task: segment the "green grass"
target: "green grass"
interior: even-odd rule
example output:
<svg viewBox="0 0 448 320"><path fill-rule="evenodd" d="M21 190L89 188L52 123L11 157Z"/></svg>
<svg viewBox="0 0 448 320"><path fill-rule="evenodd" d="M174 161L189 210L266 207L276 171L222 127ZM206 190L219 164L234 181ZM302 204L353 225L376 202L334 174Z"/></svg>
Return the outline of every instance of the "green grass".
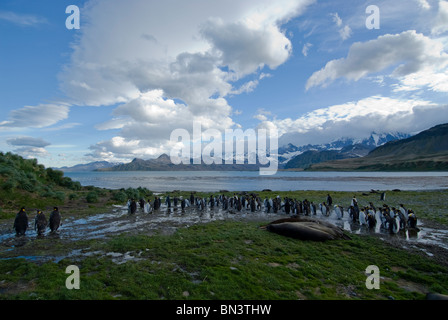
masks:
<svg viewBox="0 0 448 320"><path fill-rule="evenodd" d="M79 260L64 259L58 262L37 263L23 259L0 259L0 299L242 299L390 299L423 299L426 291L448 294L448 276L447 263L439 264L437 260L410 250L399 249L375 237L354 235L350 241L306 242L280 236L260 229L260 223L248 222L218 221L179 229L174 235L121 235L112 239L72 241L44 238L26 242L21 249L33 255L66 255L76 249L91 252L104 252L95 256L86 256ZM44 209L56 205L62 208L63 217L81 217L107 211L113 203L123 204L126 198L153 197L151 191L144 188L109 190L92 187L81 187L55 170L46 169L34 160L26 160L16 155L0 153L0 219L10 223L21 206ZM419 219L448 226L447 202L448 190L440 191L415 191L387 192L386 204L397 206L401 203L415 211ZM382 205L379 193L331 192L334 203L347 207L355 194L361 207L371 202L378 206ZM262 198L279 196L319 203L326 199L327 191L301 191L275 192L255 192ZM81 290L69 290L65 287L66 267L73 264L79 266L81 274ZM369 265L377 265L381 273L381 290L367 290L365 270ZM107 252L128 253L141 259L115 264ZM171 196L189 197L190 192L169 192ZM1 246L0 258L7 257L7 247ZM208 197L211 193L197 193L196 196ZM234 192L226 192L230 197Z"/></svg>
<svg viewBox="0 0 448 320"><path fill-rule="evenodd" d="M0 295L4 299L224 299L270 299L274 300L309 299L397 299L423 299L426 290L448 294L448 269L423 256L397 249L374 237L353 235L351 241L306 242L280 236L260 229L260 223L225 222L218 221L180 229L173 235L137 236L122 235L107 241L85 241L78 244L93 251L131 253L143 260L117 264L107 255L87 257L80 261L72 261L66 258L57 263L45 263L40 265L21 259L6 260L0 261L0 292L8 292ZM79 266L81 274L81 290L69 290L65 288L65 268L72 264ZM381 278L380 290L368 290L365 286L365 269L372 264L379 266ZM405 289L410 286L422 289L414 290ZM19 283L25 289L14 289Z"/></svg>

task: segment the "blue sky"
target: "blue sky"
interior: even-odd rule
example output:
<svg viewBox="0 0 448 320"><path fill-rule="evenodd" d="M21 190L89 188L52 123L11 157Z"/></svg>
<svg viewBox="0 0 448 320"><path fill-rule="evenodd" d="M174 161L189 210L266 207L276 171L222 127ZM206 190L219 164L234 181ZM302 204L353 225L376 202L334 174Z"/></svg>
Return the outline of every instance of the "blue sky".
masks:
<svg viewBox="0 0 448 320"><path fill-rule="evenodd" d="M59 1L1 0L0 8L0 151L13 151L25 157L34 157L47 166L62 166L101 160L126 162L136 157L148 159L171 151L170 132L182 127L191 131L193 121L200 121L204 128L223 129L276 128L281 134L280 145L291 142L297 145L329 142L340 137L363 138L373 132L392 132L415 133L448 120L448 0L351 1L279 0L212 1L208 0L130 1L109 0ZM65 23L68 16L64 11L71 4L80 8L80 30L67 30ZM379 29L368 29L366 8L374 4L379 10Z"/></svg>

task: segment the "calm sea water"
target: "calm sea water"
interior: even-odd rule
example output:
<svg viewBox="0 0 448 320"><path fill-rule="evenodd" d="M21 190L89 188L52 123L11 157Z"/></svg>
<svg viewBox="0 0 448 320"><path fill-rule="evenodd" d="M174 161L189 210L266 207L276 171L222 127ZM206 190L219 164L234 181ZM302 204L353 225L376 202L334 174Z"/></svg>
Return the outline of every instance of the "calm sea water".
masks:
<svg viewBox="0 0 448 320"><path fill-rule="evenodd" d="M448 189L448 172L285 172L279 171L276 175L268 176L260 176L258 171L206 172L198 172L188 171L180 172L158 171L137 172L66 172L65 175L81 183L84 187L89 185L111 189L146 187L151 191L162 192L177 190L186 191L202 191L217 192L221 190L238 191L260 191L264 189L270 189L274 191L307 190L340 191L353 191L390 190L396 189L405 190L419 190Z"/></svg>

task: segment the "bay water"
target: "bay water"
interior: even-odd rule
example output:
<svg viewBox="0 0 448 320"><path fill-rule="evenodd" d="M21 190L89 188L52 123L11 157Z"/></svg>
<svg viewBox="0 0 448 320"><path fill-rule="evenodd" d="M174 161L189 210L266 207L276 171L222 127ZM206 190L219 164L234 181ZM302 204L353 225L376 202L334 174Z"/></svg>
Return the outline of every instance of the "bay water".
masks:
<svg viewBox="0 0 448 320"><path fill-rule="evenodd" d="M164 192L176 190L185 191L212 192L218 192L222 190L237 191L261 191L265 189L276 191L312 190L333 191L360 191L381 190L431 190L448 188L448 172L317 172L301 171L297 172L285 171L280 171L271 176L261 176L258 171L136 171L102 172L92 171L90 172L66 172L65 176L69 177L85 186L90 185L103 188L112 189L145 187L154 192Z"/></svg>

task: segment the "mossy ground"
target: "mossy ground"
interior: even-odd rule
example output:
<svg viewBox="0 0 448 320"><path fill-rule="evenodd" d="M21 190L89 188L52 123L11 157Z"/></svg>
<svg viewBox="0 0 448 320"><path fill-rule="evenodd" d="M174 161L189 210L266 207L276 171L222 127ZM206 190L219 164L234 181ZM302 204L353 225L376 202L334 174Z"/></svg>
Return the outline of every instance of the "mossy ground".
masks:
<svg viewBox="0 0 448 320"><path fill-rule="evenodd" d="M340 240L321 243L301 241L280 236L258 228L269 221L248 222L216 221L179 229L172 235L123 234L98 240L70 241L48 237L25 242L22 249L29 253L55 255L67 255L73 250L85 250L101 252L129 253L139 258L120 264L114 263L112 257L104 254L87 255L80 259L65 258L57 262L34 262L29 259L11 258L10 249L2 245L0 256L0 299L152 299L156 300L265 299L280 300L303 299L423 299L428 291L448 294L448 255L430 257L421 252L400 248L373 236L352 234L352 240ZM34 161L25 160L10 154L0 154L0 226L12 226L15 213L24 205L33 219L33 209L47 210L58 205L63 216L76 218L109 211L113 203L124 204L127 197L153 197L151 191L142 188L121 190L109 190L91 187L82 187L63 177L60 173L43 168ZM393 207L403 203L408 208L412 208L424 223L448 229L447 203L448 190L437 191L415 191L387 192L386 203ZM383 205L378 193L331 192L334 203L347 207L355 194L361 206L372 202L378 206ZM303 191L275 192L256 192L261 198L278 196L302 200L307 199L316 203L324 201L328 191ZM380 290L367 290L365 269L371 264L379 267L381 278ZM69 291L64 284L67 278L66 267L73 264L79 267L81 289ZM170 192L171 196L189 196L189 192ZM199 193L195 196L209 197L210 193Z"/></svg>
<svg viewBox="0 0 448 320"><path fill-rule="evenodd" d="M50 262L39 264L23 259L0 260L0 294L3 299L132 299L204 300L217 299L244 300L349 299L423 299L428 291L448 294L448 267L424 255L394 247L374 236L351 235L353 240L340 240L321 243L295 240L271 233L259 228L264 223L256 222L217 221L179 229L174 235L122 235L111 239L78 241L71 248L88 248L92 251L101 252L129 253L140 258L116 265L108 255L89 256L79 260L64 259L56 263ZM367 290L365 283L367 278L365 271L368 265L375 265L379 267L381 277L380 290ZM68 276L65 272L66 267L73 264L80 268L80 290L69 290L64 286ZM43 240L36 246L44 250L48 244Z"/></svg>

